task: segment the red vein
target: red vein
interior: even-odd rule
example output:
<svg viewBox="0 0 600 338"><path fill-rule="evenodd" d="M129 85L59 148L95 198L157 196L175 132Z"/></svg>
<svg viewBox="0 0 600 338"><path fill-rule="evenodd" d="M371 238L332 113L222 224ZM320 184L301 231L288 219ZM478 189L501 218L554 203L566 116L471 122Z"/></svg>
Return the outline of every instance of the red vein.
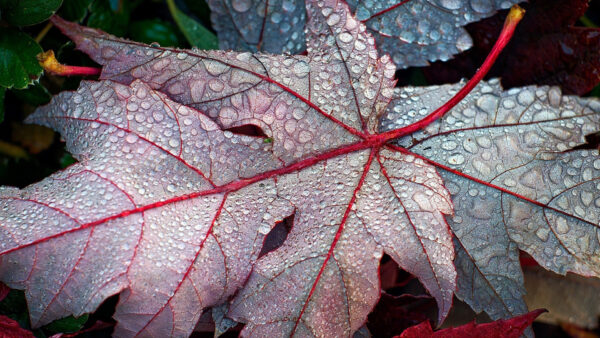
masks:
<svg viewBox="0 0 600 338"><path fill-rule="evenodd" d="M363 138L366 136L363 133L347 125L330 114L322 110L322 109L306 98L287 86L274 80L269 77L241 67L224 62L224 61L198 55L197 56L207 60L210 60L224 64L233 69L237 69L248 73L259 78L264 81L275 85L281 88L281 89L295 97L322 115L346 130L350 133L356 136Z"/></svg>
<svg viewBox="0 0 600 338"><path fill-rule="evenodd" d="M404 0L399 3L374 14L370 17L361 21L364 23L378 16L380 16L401 6L410 1L412 0Z"/></svg>
<svg viewBox="0 0 600 338"><path fill-rule="evenodd" d="M187 269L175 289L176 290L162 306L156 312L150 319L138 332L135 336L139 336L150 324L156 317L158 317L175 296L183 283L187 280L196 260L200 254L207 240L212 233L216 222L220 215L224 207L225 202L227 199L228 194L225 194L217 210L205 235L201 242L198 246L196 252ZM190 282L193 287L193 284L190 280Z"/></svg>
<svg viewBox="0 0 600 338"><path fill-rule="evenodd" d="M286 92L300 100L305 104L352 134L359 137L364 137L363 133L347 125L330 114L324 111L309 100L287 86L274 80L267 76L242 67L231 64L222 60L191 52L188 50L174 49L169 49L158 47L153 47L154 49L162 51L178 52L185 53L192 56L197 57L203 60L209 60L220 63L229 67L232 69L237 69L252 75L266 82L273 84L277 86ZM123 43L123 41L113 39L109 37L103 36L92 35L93 38L112 42ZM74 30L79 30L81 35L88 35L89 33L78 26L74 27L68 27ZM66 35L70 36L74 39L78 37L72 32L68 31L61 27L61 29ZM127 41L128 44L140 46L146 48L150 48L146 45L132 41ZM57 17L53 17L53 20L58 22L58 25L66 25Z"/></svg>
<svg viewBox="0 0 600 338"><path fill-rule="evenodd" d="M333 252L342 234L346 222L356 199L357 194L363 185L372 162L378 150L377 148L373 148L369 154L369 158L365 166L361 177L354 191L343 216L333 241L317 275L311 289L297 318L294 326L289 336L293 336L314 292L330 258L333 256Z"/></svg>
<svg viewBox="0 0 600 338"><path fill-rule="evenodd" d="M446 135L467 131L471 131L485 129L516 127L549 123L560 121L574 120L575 119L595 115L595 113L591 113L587 114L577 115L565 117L561 117L553 119L533 121L513 123L508 123L489 125L479 126L475 126L460 128L452 129L435 133L419 140L414 142L409 148L409 149L414 147L431 139Z"/></svg>
<svg viewBox="0 0 600 338"><path fill-rule="evenodd" d="M119 130L136 135L140 139L144 141L178 160L181 163L195 172L203 178L210 184L214 187L215 185L212 180L197 168L188 163L180 155L176 155L164 148L158 144L140 135L129 129L121 127L112 123L96 119L81 118L77 118L72 116L53 116L47 118L66 119L70 119L74 120L101 124L113 127Z"/></svg>
<svg viewBox="0 0 600 338"><path fill-rule="evenodd" d="M436 167L452 173L459 176L502 192L545 209L551 210L571 218L573 218L585 223L598 227L598 225L577 216L573 215L544 203L532 199L507 189L486 181L482 180L459 171L423 156L401 147L389 144L385 146L399 152L416 157Z"/></svg>
<svg viewBox="0 0 600 338"><path fill-rule="evenodd" d="M360 119L363 132L369 134L368 129L363 117L358 99L358 97L356 93L356 89L354 88L353 79L348 68L348 65L346 61L339 45L337 39L333 39L339 56L342 62L342 64L346 73L347 79L349 83L349 87L352 89L352 93L354 100L355 105L357 110L356 111L359 118ZM331 27L327 26L332 37L334 33Z"/></svg>
<svg viewBox="0 0 600 338"><path fill-rule="evenodd" d="M266 23L266 22L268 18L268 14L269 0L266 0L265 6L263 19L262 21L261 30L259 36L259 40L257 44L257 50L260 51L262 47L263 40Z"/></svg>
<svg viewBox="0 0 600 338"><path fill-rule="evenodd" d="M376 146L373 141L366 141L353 144L312 157L299 161L289 166L280 168L262 173L250 178L242 179L206 190L178 196L165 200L152 203L121 212L117 214L94 221L82 224L79 226L62 232L51 235L45 238L36 240L4 251L0 251L0 255L5 254L61 236L73 232L103 224L112 220L125 217L152 209L179 202L214 194L234 192L259 181L301 170L308 167L323 161L346 154ZM38 203L38 201L31 201Z"/></svg>
<svg viewBox="0 0 600 338"><path fill-rule="evenodd" d="M404 214L406 215L407 219L413 230L415 235L418 239L422 249L426 257L433 276L438 287L440 294L442 293L443 289L442 285L439 279L433 264L430 258L430 255L426 247L422 237L418 233L416 224L413 221L409 211L404 204L400 196L391 181L390 176L384 166L378 155L377 160L380 166L381 171L393 193L401 207L405 210ZM446 307L445 300L446 300L444 296L440 296L443 303L440 307L440 311L448 311L449 307ZM446 223L446 227L449 229L448 225Z"/></svg>
<svg viewBox="0 0 600 338"><path fill-rule="evenodd" d="M475 281L475 276L476 272L478 273L495 295L497 299L509 314L514 314L514 310L511 310L498 292L497 288L494 286L486 275L481 269L476 260L467 249L460 238L458 236L454 236L460 246L463 248L463 252L468 256L474 267L473 272L471 278L471 294L476 294L474 289L476 284ZM482 243L482 245L487 245L487 243L485 244Z"/></svg>

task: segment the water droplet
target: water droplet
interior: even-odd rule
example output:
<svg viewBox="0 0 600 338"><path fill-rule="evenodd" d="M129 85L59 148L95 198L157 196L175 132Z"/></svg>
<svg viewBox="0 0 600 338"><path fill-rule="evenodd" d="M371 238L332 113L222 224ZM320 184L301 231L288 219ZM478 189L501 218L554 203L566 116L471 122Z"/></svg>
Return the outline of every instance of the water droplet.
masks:
<svg viewBox="0 0 600 338"><path fill-rule="evenodd" d="M535 98L533 92L529 90L525 89L524 88L517 96L517 100L520 104L524 106L528 106L533 103Z"/></svg>
<svg viewBox="0 0 600 338"><path fill-rule="evenodd" d="M471 0L470 2L471 8L477 12L483 14L492 12L494 9L492 5L493 3L492 1L482 0Z"/></svg>
<svg viewBox="0 0 600 338"><path fill-rule="evenodd" d="M335 13L332 13L327 19L327 23L329 26L333 26L340 22L340 18L341 18L339 14Z"/></svg>
<svg viewBox="0 0 600 338"><path fill-rule="evenodd" d="M269 224L268 223L264 223L258 228L258 232L264 235L266 235L270 232L271 228Z"/></svg>
<svg viewBox="0 0 600 338"><path fill-rule="evenodd" d="M556 222L556 229L559 234L566 234L569 230L568 223L567 225L567 220L563 217L559 217Z"/></svg>
<svg viewBox="0 0 600 338"><path fill-rule="evenodd" d="M443 142L441 146L444 150L446 150L450 151L456 149L457 145L457 143L453 141L445 141L447 142Z"/></svg>
<svg viewBox="0 0 600 338"><path fill-rule="evenodd" d="M129 133L131 134L127 134L127 136L125 138L126 142L132 144L136 142L138 138L135 134Z"/></svg>
<svg viewBox="0 0 600 338"><path fill-rule="evenodd" d="M353 39L352 35L347 32L343 32L338 36L339 40L345 43L348 43L352 41Z"/></svg>
<svg viewBox="0 0 600 338"><path fill-rule="evenodd" d="M307 76L310 71L310 67L307 62L302 61L298 61L300 62L295 63L293 67L294 74L298 77L300 77L301 78Z"/></svg>
<svg viewBox="0 0 600 338"><path fill-rule="evenodd" d="M547 241L549 236L549 230L544 228L540 228L536 231L536 235L540 240L544 241Z"/></svg>
<svg viewBox="0 0 600 338"><path fill-rule="evenodd" d="M588 191L582 191L581 194L581 199L584 205L586 206L590 206L594 196L593 193L592 193Z"/></svg>
<svg viewBox="0 0 600 338"><path fill-rule="evenodd" d="M251 6L251 1L249 0L232 0L231 3L232 6L234 10L241 13L242 12L246 12Z"/></svg>
<svg viewBox="0 0 600 338"><path fill-rule="evenodd" d="M440 5L445 8L451 10L453 10L460 9L463 5L461 0L438 0Z"/></svg>
<svg viewBox="0 0 600 338"><path fill-rule="evenodd" d="M489 137L485 136L480 136L476 138L476 140L477 144L482 147L487 149L491 147L492 143L491 139Z"/></svg>
<svg viewBox="0 0 600 338"><path fill-rule="evenodd" d="M548 92L548 99L550 104L555 107L559 107L560 105L561 100L562 96L560 88L556 87L552 87Z"/></svg>
<svg viewBox="0 0 600 338"><path fill-rule="evenodd" d="M465 159L463 155L459 153L455 154L454 154L448 157L447 162L452 165L460 165L464 163L465 161Z"/></svg>
<svg viewBox="0 0 600 338"><path fill-rule="evenodd" d="M503 180L503 184L508 187L512 187L516 186L517 182L513 179L509 177L508 177Z"/></svg>
<svg viewBox="0 0 600 338"><path fill-rule="evenodd" d="M216 92L220 92L224 89L224 85L223 82L217 79L213 79L209 81L208 85L210 89Z"/></svg>
<svg viewBox="0 0 600 338"><path fill-rule="evenodd" d="M491 114L495 112L497 108L499 103L499 99L497 96L490 94L485 94L480 97L476 102L477 107L484 111L485 112Z"/></svg>

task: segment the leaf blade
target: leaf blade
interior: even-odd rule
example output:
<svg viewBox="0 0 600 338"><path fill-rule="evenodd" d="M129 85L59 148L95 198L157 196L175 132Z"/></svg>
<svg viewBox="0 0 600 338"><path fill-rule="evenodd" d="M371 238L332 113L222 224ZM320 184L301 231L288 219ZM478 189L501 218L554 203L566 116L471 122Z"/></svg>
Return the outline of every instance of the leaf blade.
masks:
<svg viewBox="0 0 600 338"><path fill-rule="evenodd" d="M41 47L30 37L26 34L18 30L2 27L0 31L0 86L21 89L25 88L42 74L42 69L35 56L43 51Z"/></svg>
<svg viewBox="0 0 600 338"><path fill-rule="evenodd" d="M499 320L494 322L481 324L470 323L459 327L440 330L434 332L428 322L424 322L418 325L412 327L404 331L399 337L410 338L415 337L475 337L480 336L495 337L499 338L504 337L516 338L521 336L527 327L531 325L535 318L546 310L536 310L523 315L506 320Z"/></svg>
<svg viewBox="0 0 600 338"><path fill-rule="evenodd" d="M62 4L62 0L49 0L45 1L33 0L2 0L0 3L0 7L2 10L3 18L10 23L17 26L27 26L36 24L45 21L55 13Z"/></svg>

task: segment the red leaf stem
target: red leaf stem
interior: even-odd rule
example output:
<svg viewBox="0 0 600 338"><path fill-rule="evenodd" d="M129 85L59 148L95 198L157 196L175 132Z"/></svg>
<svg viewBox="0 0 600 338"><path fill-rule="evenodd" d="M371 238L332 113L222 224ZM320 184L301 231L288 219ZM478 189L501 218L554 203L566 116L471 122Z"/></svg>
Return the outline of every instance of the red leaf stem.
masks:
<svg viewBox="0 0 600 338"><path fill-rule="evenodd" d="M46 72L56 75L63 76L77 76L100 75L102 68L79 66L71 66L60 64L57 60L53 51L49 49L49 51L44 52L37 55L38 61L39 63Z"/></svg>
<svg viewBox="0 0 600 338"><path fill-rule="evenodd" d="M511 9L507 17L503 28L497 41L482 65L476 73L459 92L443 105L418 122L405 127L374 136L383 140L387 140L402 137L423 129L441 117L455 106L466 97L485 76L491 68L501 52L509 42L513 35L517 25L522 18L525 12L520 6L514 5Z"/></svg>

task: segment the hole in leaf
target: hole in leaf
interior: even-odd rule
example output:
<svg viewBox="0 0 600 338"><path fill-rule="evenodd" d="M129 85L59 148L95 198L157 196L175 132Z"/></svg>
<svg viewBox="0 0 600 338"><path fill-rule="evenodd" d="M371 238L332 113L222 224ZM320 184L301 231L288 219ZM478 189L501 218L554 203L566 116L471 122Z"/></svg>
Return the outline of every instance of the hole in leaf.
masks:
<svg viewBox="0 0 600 338"><path fill-rule="evenodd" d="M416 296L408 294L397 296L392 295L382 292L381 297L373 311L368 317L367 326L373 337L393 337L401 334L404 330L421 322L428 320L435 323L436 314L435 310L436 306L434 298L424 296Z"/></svg>
<svg viewBox="0 0 600 338"><path fill-rule="evenodd" d="M283 244L287 237L292 227L294 222L294 218L295 214L291 214L291 215L276 223L272 230L267 234L263 243L263 246L259 255L259 258L274 250L278 248Z"/></svg>
<svg viewBox="0 0 600 338"><path fill-rule="evenodd" d="M246 125L242 125L225 129L225 131L229 131L235 134L255 137L268 138L268 137L263 130L259 126L251 124L244 124Z"/></svg>
<svg viewBox="0 0 600 338"><path fill-rule="evenodd" d="M574 147L569 150L584 150L599 149L600 147L600 132L596 132L596 133L589 134L585 136L585 143Z"/></svg>
<svg viewBox="0 0 600 338"><path fill-rule="evenodd" d="M115 295L111 296L103 301L96 310L96 311L90 314L87 322L85 328L92 326L97 323L107 323L113 326L117 322L112 318L114 314L119 300L120 294ZM112 331L113 327L110 327L110 331Z"/></svg>

